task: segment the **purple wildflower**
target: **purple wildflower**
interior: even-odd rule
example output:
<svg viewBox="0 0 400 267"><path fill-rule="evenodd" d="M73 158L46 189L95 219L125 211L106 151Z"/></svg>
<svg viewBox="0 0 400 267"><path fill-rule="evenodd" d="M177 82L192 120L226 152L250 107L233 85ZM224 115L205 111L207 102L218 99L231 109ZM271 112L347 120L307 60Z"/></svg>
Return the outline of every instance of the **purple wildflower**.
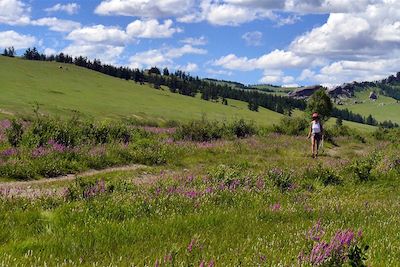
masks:
<svg viewBox="0 0 400 267"><path fill-rule="evenodd" d="M199 266L200 267L205 267L205 262L206 261L202 260Z"/></svg>
<svg viewBox="0 0 400 267"><path fill-rule="evenodd" d="M15 148L11 148L7 149L1 152L1 155L4 157L10 157L15 155L18 154L18 150Z"/></svg>
<svg viewBox="0 0 400 267"><path fill-rule="evenodd" d="M34 149L33 149L32 153L32 157L36 158L39 157L47 155L49 151L44 147L40 146L41 147L38 147Z"/></svg>
<svg viewBox="0 0 400 267"><path fill-rule="evenodd" d="M98 180L94 185L89 187L85 190L83 194L84 198L90 198L96 196L96 195L104 193L106 190L105 181L103 180Z"/></svg>
<svg viewBox="0 0 400 267"><path fill-rule="evenodd" d="M1 130L10 128L11 126L11 122L8 120L1 120L0 123L0 128Z"/></svg>
<svg viewBox="0 0 400 267"><path fill-rule="evenodd" d="M196 240L194 239L192 239L188 245L187 249L189 253L191 253L196 243Z"/></svg>
<svg viewBox="0 0 400 267"><path fill-rule="evenodd" d="M307 235L307 239L313 241L320 241L322 237L325 233L325 232L321 224L321 220L318 220L316 224L309 230Z"/></svg>
<svg viewBox="0 0 400 267"><path fill-rule="evenodd" d="M281 204L280 203L276 203L271 206L271 210L275 212L275 211L279 211L281 208Z"/></svg>

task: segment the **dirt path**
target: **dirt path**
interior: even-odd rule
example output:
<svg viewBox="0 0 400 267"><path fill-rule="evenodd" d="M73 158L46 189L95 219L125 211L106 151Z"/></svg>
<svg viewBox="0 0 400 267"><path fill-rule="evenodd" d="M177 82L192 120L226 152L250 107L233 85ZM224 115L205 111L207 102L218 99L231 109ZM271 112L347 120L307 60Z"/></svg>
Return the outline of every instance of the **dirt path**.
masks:
<svg viewBox="0 0 400 267"><path fill-rule="evenodd" d="M73 174L62 176L51 178L45 178L38 180L25 181L11 182L0 182L0 189L5 188L16 188L31 187L36 185L40 185L59 182L65 181L69 181L73 180L77 177L84 177L96 175L100 174L104 174L117 171L131 171L136 170L140 168L145 168L148 166L142 165L127 165L129 166L113 167L101 170L91 170L77 174Z"/></svg>
<svg viewBox="0 0 400 267"><path fill-rule="evenodd" d="M137 170L141 168L146 168L149 166L141 165L127 165L129 166L114 167L101 170L92 170L77 174L74 174L44 179L28 181L8 182L0 182L0 197L4 197L11 198L17 197L36 198L46 196L63 196L67 188L64 186L60 186L45 188L41 187L44 185L52 184L52 183L56 184L60 182L73 181L77 177L86 177L101 174L106 174L111 172L120 171L132 171ZM141 184L153 181L156 176L154 175L146 175L139 178L136 184Z"/></svg>

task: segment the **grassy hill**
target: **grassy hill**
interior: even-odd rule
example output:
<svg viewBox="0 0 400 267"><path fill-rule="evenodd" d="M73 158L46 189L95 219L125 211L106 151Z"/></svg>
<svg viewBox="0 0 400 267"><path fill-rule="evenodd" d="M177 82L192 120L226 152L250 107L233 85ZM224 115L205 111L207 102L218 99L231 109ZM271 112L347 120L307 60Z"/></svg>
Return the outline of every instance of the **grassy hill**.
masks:
<svg viewBox="0 0 400 267"><path fill-rule="evenodd" d="M397 123L400 123L400 104L394 99L390 97L379 95L379 99L375 101L369 100L369 94L373 89L355 93L355 98L348 99L344 106L338 106L338 108L346 108L356 113L358 113L364 116L372 115L376 119L381 122L386 120L390 120ZM378 91L377 89L374 91Z"/></svg>
<svg viewBox="0 0 400 267"><path fill-rule="evenodd" d="M226 119L243 118L252 120L261 125L269 125L280 120L281 114L260 107L259 112L248 111L246 103L240 101L228 100L228 106L199 99L170 93L169 90L157 90L148 85L142 85L112 77L72 65L63 64L52 62L38 62L0 56L0 75L1 85L0 112L3 116L11 113L30 114L35 101L40 104L40 111L62 116L70 114L74 111L78 111L86 116L98 118L138 117L148 119L171 120L188 120L201 117L205 115L210 119Z"/></svg>
<svg viewBox="0 0 400 267"><path fill-rule="evenodd" d="M1 92L0 105L0 119L15 114L32 114L34 103L40 104L40 112L64 116L68 116L77 111L84 116L99 119L109 118L114 119L130 117L163 121L170 120L186 121L200 118L205 115L208 119L227 120L242 118L255 121L259 125L268 126L279 121L282 115L267 109L260 107L258 112L249 111L245 102L228 99L228 106L200 99L171 93L168 89L158 91L149 85L141 85L109 76L73 65L53 62L31 61L0 56L0 88ZM366 125L344 122L349 126L362 130L370 131L375 128Z"/></svg>

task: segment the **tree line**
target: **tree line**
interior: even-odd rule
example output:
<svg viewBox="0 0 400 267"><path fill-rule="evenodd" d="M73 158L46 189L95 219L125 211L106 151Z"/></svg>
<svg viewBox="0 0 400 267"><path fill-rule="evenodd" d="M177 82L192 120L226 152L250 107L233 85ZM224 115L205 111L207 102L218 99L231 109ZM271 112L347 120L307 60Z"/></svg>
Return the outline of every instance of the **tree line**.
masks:
<svg viewBox="0 0 400 267"><path fill-rule="evenodd" d="M250 110L257 112L260 106L273 111L283 114L291 115L294 109L305 110L307 106L306 100L297 99L269 94L255 90L250 90L246 86L239 88L233 88L226 83L222 83L208 79L200 79L198 76L194 77L184 71L178 70L171 72L166 68L161 70L155 66L147 70L141 70L137 68L119 67L109 64L103 64L99 59L90 60L86 57L81 56L75 57L62 53L55 55L46 55L39 52L35 47L26 49L22 57L27 60L52 61L74 65L86 68L111 76L127 80L131 80L137 83L147 83L152 84L155 89L161 89L161 86L166 86L171 92L193 97L200 93L202 100L215 101L222 99L221 103L227 105L227 99L232 99L247 102ZM377 121L371 116L367 118L346 109L342 110L334 108L332 114L333 116L341 119L365 124L378 125ZM390 122L385 122L385 126L390 126L397 127L398 125ZM8 55L11 51L14 56L16 50L6 50Z"/></svg>

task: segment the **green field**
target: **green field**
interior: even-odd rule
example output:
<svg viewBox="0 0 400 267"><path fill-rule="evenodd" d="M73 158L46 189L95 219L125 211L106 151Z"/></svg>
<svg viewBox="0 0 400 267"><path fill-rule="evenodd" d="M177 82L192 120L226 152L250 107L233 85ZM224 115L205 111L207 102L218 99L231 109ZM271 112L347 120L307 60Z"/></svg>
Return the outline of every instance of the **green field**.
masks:
<svg viewBox="0 0 400 267"><path fill-rule="evenodd" d="M0 113L8 113L31 114L36 101L40 106L40 111L62 116L69 115L74 111L78 111L86 116L97 118L109 118L136 117L148 119L173 120L187 120L200 118L205 114L208 119L229 120L236 118L243 118L254 121L261 125L270 125L280 119L281 115L261 107L258 112L252 112L247 109L247 103L229 100L229 106L171 93L167 90L156 90L147 85L139 85L132 82L111 77L79 67L52 62L38 62L0 56L0 76L1 84Z"/></svg>
<svg viewBox="0 0 400 267"><path fill-rule="evenodd" d="M381 95L379 97L376 101L369 100L369 95L370 91L365 91L356 93L356 99L348 99L347 104L337 107L340 108L346 108L353 112L358 113L364 116L368 116L371 115L380 122L387 120L391 120L393 122L400 123L400 104L395 99ZM354 101L362 102L360 103L354 104Z"/></svg>
<svg viewBox="0 0 400 267"><path fill-rule="evenodd" d="M110 118L114 119L131 117L139 119L164 121L169 120L187 121L193 119L198 119L205 116L209 119L228 120L243 118L247 120L252 120L261 126L269 126L279 121L282 115L267 109L260 107L258 112L249 111L245 102L229 99L227 107L221 104L176 94L170 93L168 89L156 90L149 85L141 85L108 76L76 66L50 62L38 62L0 56L0 77L1 81L0 88L2 95L0 99L0 119L9 117L16 114L24 115L31 114L37 102L40 106L40 112L66 117L77 111L83 116L98 119ZM345 123L360 130L370 130L375 129L368 126L356 123Z"/></svg>
<svg viewBox="0 0 400 267"><path fill-rule="evenodd" d="M135 170L117 171L92 175L78 180L10 185L15 191L0 190L0 265L37 266L55 266L63 264L67 266L157 266L157 262L163 266L201 266L202 260L207 264L214 262L216 266L297 266L297 256L310 245L306 238L311 227L320 221L326 233L323 240L327 242L341 229L362 230L363 240L357 241L360 246L369 245L366 263L370 266L397 266L400 255L399 169L392 164L399 155L388 143L369 140L367 145L348 138L338 138L339 148L328 144L319 160L312 160L308 155L309 143L305 138L293 137L271 134L266 136L214 142L205 147L201 144L190 142L169 145L168 163L159 167L142 167ZM361 182L351 167L357 157L371 163L372 171L367 180ZM90 196L81 193L96 187L96 182L105 180L105 191L96 191ZM379 154L376 162L369 161L377 148L384 148L385 154Z"/></svg>

